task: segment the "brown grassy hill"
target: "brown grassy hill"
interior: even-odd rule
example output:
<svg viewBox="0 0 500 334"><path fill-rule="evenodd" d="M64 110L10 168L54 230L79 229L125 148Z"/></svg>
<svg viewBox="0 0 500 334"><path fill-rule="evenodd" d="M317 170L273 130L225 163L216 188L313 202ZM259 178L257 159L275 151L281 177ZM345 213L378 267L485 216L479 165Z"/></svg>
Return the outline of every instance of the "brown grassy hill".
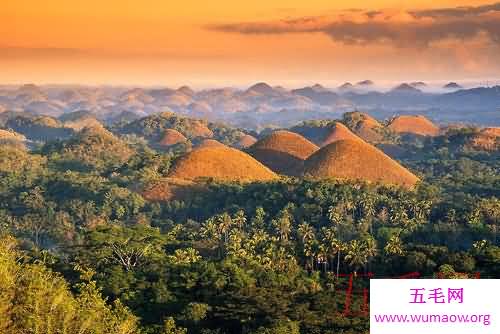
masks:
<svg viewBox="0 0 500 334"><path fill-rule="evenodd" d="M26 150L8 145L0 145L0 173L16 174L20 175L24 178L29 178L41 171L46 165L47 159L37 154L29 154Z"/></svg>
<svg viewBox="0 0 500 334"><path fill-rule="evenodd" d="M104 128L85 128L70 140L59 144L63 146L57 150L61 153L60 158L67 163L74 165L75 167L80 166L87 168L93 168L98 169L121 165L133 155L134 151L125 143Z"/></svg>
<svg viewBox="0 0 500 334"><path fill-rule="evenodd" d="M203 139L196 147L196 148L200 148L215 147L227 147L227 146L216 140L212 139Z"/></svg>
<svg viewBox="0 0 500 334"><path fill-rule="evenodd" d="M64 127L73 129L74 130L78 132L79 131L83 130L84 128L95 127L96 127L100 128L104 126L96 119L92 117L86 117L84 118L76 120L68 121L67 121L63 123Z"/></svg>
<svg viewBox="0 0 500 334"><path fill-rule="evenodd" d="M363 139L370 142L377 142L382 141L384 137L382 133L380 131L382 128L378 122L378 121L373 122L370 120L366 120L359 122L355 130L355 133Z"/></svg>
<svg viewBox="0 0 500 334"><path fill-rule="evenodd" d="M166 129L164 133L162 139L158 143L162 146L170 146L187 141L187 139L183 134L178 131L174 129Z"/></svg>
<svg viewBox="0 0 500 334"><path fill-rule="evenodd" d="M26 141L26 137L13 131L11 131L0 129L0 140L9 140Z"/></svg>
<svg viewBox="0 0 500 334"><path fill-rule="evenodd" d="M18 117L11 118L6 122L5 126L12 129L16 132L25 135L29 140L43 141L60 140L69 138L74 132L74 130L68 128L64 128L62 123L55 119L47 116L16 116Z"/></svg>
<svg viewBox="0 0 500 334"><path fill-rule="evenodd" d="M11 131L0 129L0 146L9 146L21 149L26 149L26 145L25 144L27 140L25 136L17 133L13 131Z"/></svg>
<svg viewBox="0 0 500 334"><path fill-rule="evenodd" d="M500 150L500 135L495 135L495 131L483 131L470 135L466 142L465 147L475 150L487 151L491 152Z"/></svg>
<svg viewBox="0 0 500 334"><path fill-rule="evenodd" d="M179 158L175 163L168 177L192 180L200 178L211 178L222 181L242 181L246 182L259 181L267 181L279 178L276 174L247 154L239 150L227 147L207 147L194 150Z"/></svg>
<svg viewBox="0 0 500 334"><path fill-rule="evenodd" d="M166 178L146 186L144 190L140 193L147 201L157 202L175 200L184 200L192 198L195 193L203 189L203 185L195 183L192 181L182 179L170 178Z"/></svg>
<svg viewBox="0 0 500 334"><path fill-rule="evenodd" d="M197 121L193 123L191 131L192 131L194 137L198 137L209 138L213 137L213 133L207 126L207 125L200 121Z"/></svg>
<svg viewBox="0 0 500 334"><path fill-rule="evenodd" d="M406 115L396 117L389 123L388 128L393 131L397 133L406 133L419 135L424 136L435 136L439 135L440 131L439 127L434 124L429 120L425 117L420 115L416 116Z"/></svg>
<svg viewBox="0 0 500 334"><path fill-rule="evenodd" d="M489 128L483 128L485 129L481 130L481 133L488 135L494 136L496 137L500 137L500 128L498 127L491 127Z"/></svg>
<svg viewBox="0 0 500 334"><path fill-rule="evenodd" d="M343 123L347 125L353 132L366 141L371 142L377 142L382 141L384 137L381 131L383 127L376 119L365 113L357 111L344 114L343 119Z"/></svg>
<svg viewBox="0 0 500 334"><path fill-rule="evenodd" d="M254 137L250 135L244 134L235 144L235 146L239 148L247 148L251 146L257 142L257 139Z"/></svg>
<svg viewBox="0 0 500 334"><path fill-rule="evenodd" d="M251 155L259 161L274 171L281 174L296 176L300 175L302 170L304 160L319 149L316 145L298 134L287 131L277 131L252 145L248 150Z"/></svg>
<svg viewBox="0 0 500 334"><path fill-rule="evenodd" d="M321 147L326 146L334 142L341 140L351 139L354 140L362 140L361 138L356 135L343 124L339 122L336 122L332 124L328 134L323 141Z"/></svg>
<svg viewBox="0 0 500 334"><path fill-rule="evenodd" d="M413 187L418 180L418 178L391 158L370 144L357 140L340 140L329 145L321 149L306 160L305 164L304 175L319 178L334 178L356 180L362 180L370 182L378 182L403 186L409 188Z"/></svg>

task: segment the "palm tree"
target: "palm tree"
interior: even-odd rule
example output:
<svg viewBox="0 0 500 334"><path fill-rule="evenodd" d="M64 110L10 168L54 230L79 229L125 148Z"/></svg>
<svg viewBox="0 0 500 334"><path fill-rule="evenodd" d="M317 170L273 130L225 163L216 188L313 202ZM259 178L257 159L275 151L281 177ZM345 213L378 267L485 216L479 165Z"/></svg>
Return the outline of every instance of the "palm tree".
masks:
<svg viewBox="0 0 500 334"><path fill-rule="evenodd" d="M366 235L363 239L363 241L367 258L368 265L370 265L372 258L376 256L378 252L377 243L375 239L370 235Z"/></svg>
<svg viewBox="0 0 500 334"><path fill-rule="evenodd" d="M229 232L232 226L232 220L229 214L225 212L223 214L218 216L218 228L220 232L224 237L224 243L226 244L228 241L229 236Z"/></svg>
<svg viewBox="0 0 500 334"><path fill-rule="evenodd" d="M339 212L339 208L337 207L330 206L328 213L328 217L331 223L333 228L336 232L335 234L339 237L331 241L332 245L332 249L336 249L337 259L337 264L336 273L337 277L339 276L340 266L340 261L341 253L345 247L342 241L342 235L341 231L342 231L341 227L343 223L343 215Z"/></svg>
<svg viewBox="0 0 500 334"><path fill-rule="evenodd" d="M386 246L384 248L384 252L388 255L392 256L396 255L400 256L404 255L404 248L401 240L399 234L393 234L389 239L387 242Z"/></svg>
<svg viewBox="0 0 500 334"><path fill-rule="evenodd" d="M313 227L308 224L309 223L303 222L305 223L300 224L297 231L299 236L302 243L304 254L306 257L310 257L311 264L311 268L313 268L313 263L312 246L313 240L314 242L316 238L315 233Z"/></svg>
<svg viewBox="0 0 500 334"><path fill-rule="evenodd" d="M348 245L347 253L345 258L349 265L353 268L355 272L361 267L367 263L368 259L368 254L366 250L366 245L361 240L353 239Z"/></svg>
<svg viewBox="0 0 500 334"><path fill-rule="evenodd" d="M239 210L234 216L232 220L235 226L239 228L237 229L243 230L246 224L247 219L243 210Z"/></svg>
<svg viewBox="0 0 500 334"><path fill-rule="evenodd" d="M367 222L369 229L369 233L373 235L373 216L374 218L376 212L375 209L375 202L372 196L364 194L361 198L359 202L359 208L361 219L363 222Z"/></svg>
<svg viewBox="0 0 500 334"><path fill-rule="evenodd" d="M277 219L273 220L273 224L279 236L279 240L282 241L287 241L289 235L291 231L291 218L290 213L286 210L282 210L282 211Z"/></svg>
<svg viewBox="0 0 500 334"><path fill-rule="evenodd" d="M338 240L336 239L335 249L337 250L337 263L336 272L336 276L339 277L340 265L340 261L341 253L347 249L347 245L345 244L340 240Z"/></svg>
<svg viewBox="0 0 500 334"><path fill-rule="evenodd" d="M324 244L318 244L317 259L318 264L322 264L323 266L323 271L326 272L326 267L328 262L327 260L328 254L328 250L326 245Z"/></svg>

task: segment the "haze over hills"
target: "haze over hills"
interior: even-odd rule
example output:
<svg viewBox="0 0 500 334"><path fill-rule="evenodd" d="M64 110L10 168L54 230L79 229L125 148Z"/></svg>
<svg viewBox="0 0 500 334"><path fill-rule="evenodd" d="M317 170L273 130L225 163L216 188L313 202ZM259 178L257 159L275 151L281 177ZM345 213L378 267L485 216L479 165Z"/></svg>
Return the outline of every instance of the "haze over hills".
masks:
<svg viewBox="0 0 500 334"><path fill-rule="evenodd" d="M0 86L0 115L9 112L43 115L64 118L66 114L76 112L88 112L91 117L107 124L123 120L128 121L160 112L168 111L183 115L215 121L223 121L236 126L257 130L267 126L288 127L305 120L336 118L346 112L358 110L364 110L379 119L388 119L399 114L421 114L442 123L466 122L493 126L499 124L500 86L465 89L454 83L448 84L441 94L436 91L432 92L424 82L403 83L388 90L381 90L372 80L365 80L354 84L346 84L336 89L330 89L319 84L290 90L260 82L246 89L218 88L197 91L187 86L183 86L177 89L167 88L86 87L78 86L39 86L32 84L17 86Z"/></svg>

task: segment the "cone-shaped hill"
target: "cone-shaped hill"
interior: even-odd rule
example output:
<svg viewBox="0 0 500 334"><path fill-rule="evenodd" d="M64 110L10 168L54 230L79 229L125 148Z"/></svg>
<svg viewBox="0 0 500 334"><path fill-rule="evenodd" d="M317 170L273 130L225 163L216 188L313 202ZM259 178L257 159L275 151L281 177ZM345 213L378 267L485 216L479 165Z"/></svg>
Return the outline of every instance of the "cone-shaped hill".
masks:
<svg viewBox="0 0 500 334"><path fill-rule="evenodd" d="M196 121L192 124L191 131L195 137L210 138L213 136L213 133L203 121L199 120L200 121Z"/></svg>
<svg viewBox="0 0 500 334"><path fill-rule="evenodd" d="M250 147L248 151L253 157L277 173L294 176L301 175L304 160L320 148L299 134L287 131L277 131L260 140Z"/></svg>
<svg viewBox="0 0 500 334"><path fill-rule="evenodd" d="M215 147L227 147L227 146L216 140L212 139L203 139L196 147L196 148L200 148Z"/></svg>
<svg viewBox="0 0 500 334"><path fill-rule="evenodd" d="M170 146L187 141L187 139L183 134L178 131L174 129L166 129L161 140L160 139L159 144L162 146Z"/></svg>
<svg viewBox="0 0 500 334"><path fill-rule="evenodd" d="M486 128L479 131L465 136L465 147L470 149L484 151L492 152L500 150L500 128Z"/></svg>
<svg viewBox="0 0 500 334"><path fill-rule="evenodd" d="M383 131L383 127L376 119L365 113L356 111L344 114L343 123L347 125L353 132L366 141L371 142L378 142L384 139Z"/></svg>
<svg viewBox="0 0 500 334"><path fill-rule="evenodd" d="M341 140L324 147L310 157L305 162L304 175L316 178L334 178L354 180L362 180L370 182L377 182L398 185L408 188L413 187L419 179L401 165L373 146L365 142L358 140Z"/></svg>
<svg viewBox="0 0 500 334"><path fill-rule="evenodd" d="M11 140L22 141L26 141L26 137L13 131L11 131L0 129L0 140Z"/></svg>
<svg viewBox="0 0 500 334"><path fill-rule="evenodd" d="M347 127L339 121L325 120L311 120L309 121L305 121L291 128L290 131L297 133L319 146L324 146L340 139L362 139L356 135Z"/></svg>
<svg viewBox="0 0 500 334"><path fill-rule="evenodd" d="M323 147L340 140L348 140L346 139L355 140L361 140L362 142L362 139L356 135L343 124L339 122L334 122L331 126L328 134L323 141L321 145Z"/></svg>
<svg viewBox="0 0 500 334"><path fill-rule="evenodd" d="M243 134L241 130L226 125L222 123L215 123L204 120L190 118L172 113L165 112L158 114L154 114L131 122L126 124L118 124L112 128L113 132L122 135L134 134L147 140L149 144L155 147L161 143L167 130L169 129L178 131L189 141L194 144L206 138L211 138L229 145L235 145Z"/></svg>
<svg viewBox="0 0 500 334"><path fill-rule="evenodd" d="M25 136L17 133L13 131L11 131L0 129L0 146L5 146L7 145L15 147L22 149L26 148L25 144L26 140L27 140Z"/></svg>
<svg viewBox="0 0 500 334"><path fill-rule="evenodd" d="M93 113L86 111L78 111L74 112L68 113L59 117L59 121L63 122L64 127L72 129L76 131L80 131L85 128L90 127L102 127L102 124L98 121Z"/></svg>
<svg viewBox="0 0 500 334"><path fill-rule="evenodd" d="M397 133L402 133L418 135L423 136L438 136L440 131L439 127L434 124L429 120L425 117L420 115L418 116L404 115L396 117L389 123L388 128L393 131Z"/></svg>
<svg viewBox="0 0 500 334"><path fill-rule="evenodd" d="M243 182L264 181L273 180L279 178L276 174L247 154L239 150L227 147L206 147L193 150L178 159L174 164L169 176L170 178L174 178L190 180L195 180L199 178L212 178L221 181L239 181Z"/></svg>
<svg viewBox="0 0 500 334"><path fill-rule="evenodd" d="M91 128L85 128L74 137L61 143L56 144L52 149L60 153L59 162L66 164L68 169L89 169L100 169L114 166L118 166L127 161L135 152L125 143L104 128L99 128L93 127Z"/></svg>
<svg viewBox="0 0 500 334"><path fill-rule="evenodd" d="M175 200L188 200L194 197L195 193L203 190L203 185L189 180L170 178L166 178L152 184L147 185L141 193L144 198L149 201L156 202Z"/></svg>
<svg viewBox="0 0 500 334"><path fill-rule="evenodd" d="M247 148L251 146L257 142L257 139L251 135L245 134L235 143L235 146L239 148Z"/></svg>
<svg viewBox="0 0 500 334"><path fill-rule="evenodd" d="M69 138L74 133L73 129L64 128L62 123L55 119L47 116L18 116L8 120L6 123L6 127L11 129L25 136L30 140L41 141L63 140Z"/></svg>
<svg viewBox="0 0 500 334"><path fill-rule="evenodd" d="M500 127L491 127L489 128L485 128L481 130L481 134L482 132L483 134L497 137L500 137Z"/></svg>

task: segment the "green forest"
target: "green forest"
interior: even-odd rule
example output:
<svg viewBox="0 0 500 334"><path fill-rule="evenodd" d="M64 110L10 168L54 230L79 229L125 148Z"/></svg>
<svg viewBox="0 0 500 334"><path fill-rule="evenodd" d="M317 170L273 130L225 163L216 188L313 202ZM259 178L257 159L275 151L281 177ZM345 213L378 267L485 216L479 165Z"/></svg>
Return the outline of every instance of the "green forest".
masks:
<svg viewBox="0 0 500 334"><path fill-rule="evenodd" d="M357 296L346 310L346 290L351 279L356 293L369 286L367 277L394 278L412 274L430 278L500 277L500 152L469 149L463 145L471 129L454 130L435 137L387 137L405 150L397 160L422 179L414 189L353 180L298 178L282 176L275 181L246 183L206 179L201 189L184 198L165 201L149 201L142 195L144 187L166 177L176 159L200 139L164 151L147 142L159 138L158 127L174 127L180 131L189 126L187 122L168 122L154 118L107 129L86 129L69 137L45 142L38 141L29 149L3 142L0 148L0 333L165 334L231 334L368 333L369 325L363 298ZM242 132L215 124L208 125L218 140L227 144L235 143ZM190 131L186 138L196 138Z"/></svg>

